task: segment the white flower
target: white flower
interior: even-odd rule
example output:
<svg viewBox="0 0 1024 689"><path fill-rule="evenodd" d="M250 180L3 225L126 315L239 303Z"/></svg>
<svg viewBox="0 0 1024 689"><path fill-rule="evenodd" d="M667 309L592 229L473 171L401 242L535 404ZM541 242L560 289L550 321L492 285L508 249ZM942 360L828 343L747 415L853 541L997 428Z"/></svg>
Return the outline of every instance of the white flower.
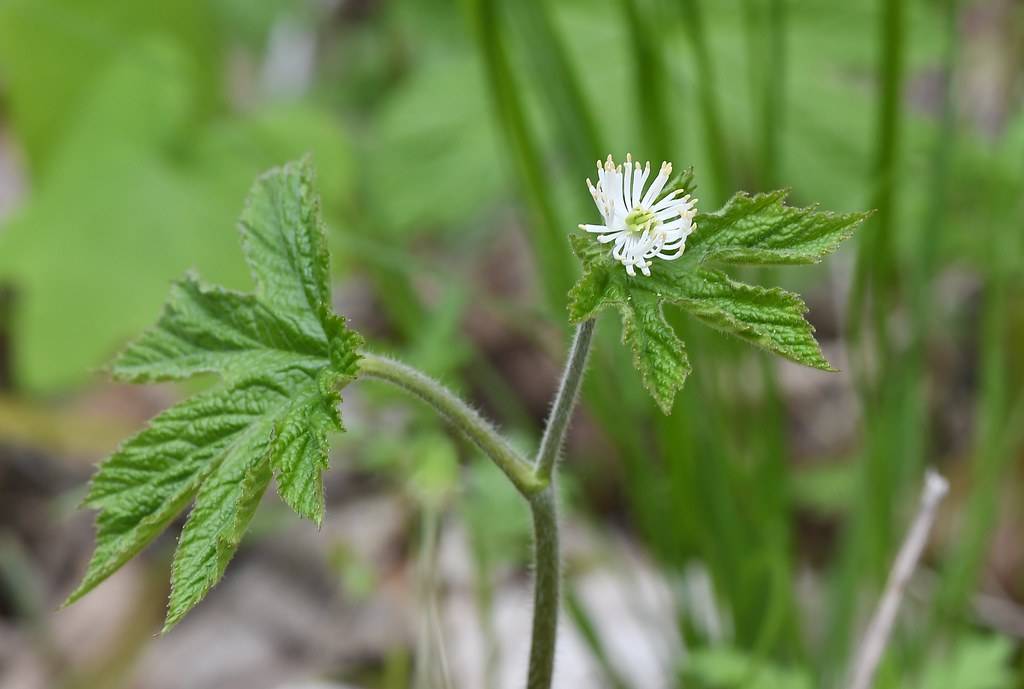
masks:
<svg viewBox="0 0 1024 689"><path fill-rule="evenodd" d="M614 243L611 253L612 257L623 264L629 276L635 276L636 267L646 276L650 275L651 259L676 260L683 254L686 239L695 229L696 201L678 189L658 199L672 172L671 163L663 162L659 173L645 193L644 186L650 174L650 162L642 168L627 155L625 166L616 166L610 154L604 164L597 162L598 180L596 187L588 178L587 184L604 221L603 225L579 225L581 229L598 235L597 240L602 243Z"/></svg>

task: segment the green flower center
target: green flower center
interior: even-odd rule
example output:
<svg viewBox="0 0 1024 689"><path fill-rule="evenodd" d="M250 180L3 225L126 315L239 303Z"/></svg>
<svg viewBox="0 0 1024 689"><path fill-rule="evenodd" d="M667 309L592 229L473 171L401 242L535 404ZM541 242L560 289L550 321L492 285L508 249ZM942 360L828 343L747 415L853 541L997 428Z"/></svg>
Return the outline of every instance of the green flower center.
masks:
<svg viewBox="0 0 1024 689"><path fill-rule="evenodd" d="M639 233L644 231L653 229L658 223L653 212L640 208L635 208L625 217L625 224L628 231Z"/></svg>

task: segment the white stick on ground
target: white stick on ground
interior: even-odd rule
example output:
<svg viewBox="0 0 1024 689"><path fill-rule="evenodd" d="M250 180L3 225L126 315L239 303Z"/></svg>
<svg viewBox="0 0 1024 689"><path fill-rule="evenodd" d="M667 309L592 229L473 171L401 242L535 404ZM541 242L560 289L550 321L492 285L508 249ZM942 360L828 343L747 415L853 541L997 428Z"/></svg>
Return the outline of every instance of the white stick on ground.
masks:
<svg viewBox="0 0 1024 689"><path fill-rule="evenodd" d="M859 648L848 689L870 689L877 669L887 644L901 603L912 575L917 565L936 517L938 506L948 490L948 483L935 471L927 470L919 511L898 553L881 599Z"/></svg>

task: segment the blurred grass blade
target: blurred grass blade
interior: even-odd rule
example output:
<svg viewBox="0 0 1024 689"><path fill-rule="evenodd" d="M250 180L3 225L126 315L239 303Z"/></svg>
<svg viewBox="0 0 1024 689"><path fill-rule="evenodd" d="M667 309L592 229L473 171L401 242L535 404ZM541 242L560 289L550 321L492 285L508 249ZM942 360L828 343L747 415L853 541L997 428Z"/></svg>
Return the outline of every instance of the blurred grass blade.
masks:
<svg viewBox="0 0 1024 689"><path fill-rule="evenodd" d="M894 297L896 274L896 263L894 235L896 228L897 201L900 184L898 169L902 147L902 133L903 89L905 70L906 13L905 0L880 0L879 47L880 51L877 74L879 92L876 126L876 149L869 187L873 185L876 190L875 202L876 218L864 228L858 248L850 318L851 337L859 337L862 311L870 295L871 302L869 308L875 344L884 361L891 348L887 316Z"/></svg>
<svg viewBox="0 0 1024 689"><path fill-rule="evenodd" d="M635 91L633 99L635 117L641 118L643 124L641 128L647 150L644 156L659 160L672 161L679 152L675 142L675 128L681 127L679 113L671 114L667 98L672 92L666 72L662 50L661 32L658 27L664 25L640 6L640 0L619 0L628 30L632 51L634 71L633 84Z"/></svg>
<svg viewBox="0 0 1024 689"><path fill-rule="evenodd" d="M779 187L782 149L780 142L784 135L784 110L787 91L787 0L743 0L742 7L745 35L747 64L755 138L757 142L757 173L758 191L766 191Z"/></svg>
<svg viewBox="0 0 1024 689"><path fill-rule="evenodd" d="M680 18L683 29L691 48L696 69L699 106L704 132L703 138L707 151L707 157L711 167L709 178L710 184L702 185L712 193L702 194L713 206L727 197L731 186L731 177L724 134L724 124L715 89L716 78L714 66L707 41L707 32L702 10L702 0L679 0Z"/></svg>
<svg viewBox="0 0 1024 689"><path fill-rule="evenodd" d="M534 134L527 117L521 87L515 81L496 8L496 0L466 0L465 4L476 36L478 48L487 76L496 113L505 133L509 149L534 217L526 226L537 260L548 305L552 313L561 313L567 292L577 269L568 249L567 234L570 228L559 215L545 159L539 140Z"/></svg>
<svg viewBox="0 0 1024 689"><path fill-rule="evenodd" d="M563 38L552 20L547 0L519 0L504 4L514 25L518 28L524 56L530 65L534 83L540 90L547 115L558 131L557 144L568 154L569 168L579 174L590 171L595 160L601 159L609 152L604 149L594 111L588 104L577 72L569 58Z"/></svg>

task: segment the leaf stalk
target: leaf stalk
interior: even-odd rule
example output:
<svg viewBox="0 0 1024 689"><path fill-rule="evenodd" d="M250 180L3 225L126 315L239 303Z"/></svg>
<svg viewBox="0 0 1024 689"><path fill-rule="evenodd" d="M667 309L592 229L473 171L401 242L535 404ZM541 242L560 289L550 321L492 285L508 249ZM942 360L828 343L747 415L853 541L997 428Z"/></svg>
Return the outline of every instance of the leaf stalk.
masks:
<svg viewBox="0 0 1024 689"><path fill-rule="evenodd" d="M363 352L358 365L360 374L388 382L403 389L427 403L489 457L508 478L519 492L527 498L544 490L547 485L535 475L529 462L502 437L494 426L442 384L411 366L387 357Z"/></svg>

